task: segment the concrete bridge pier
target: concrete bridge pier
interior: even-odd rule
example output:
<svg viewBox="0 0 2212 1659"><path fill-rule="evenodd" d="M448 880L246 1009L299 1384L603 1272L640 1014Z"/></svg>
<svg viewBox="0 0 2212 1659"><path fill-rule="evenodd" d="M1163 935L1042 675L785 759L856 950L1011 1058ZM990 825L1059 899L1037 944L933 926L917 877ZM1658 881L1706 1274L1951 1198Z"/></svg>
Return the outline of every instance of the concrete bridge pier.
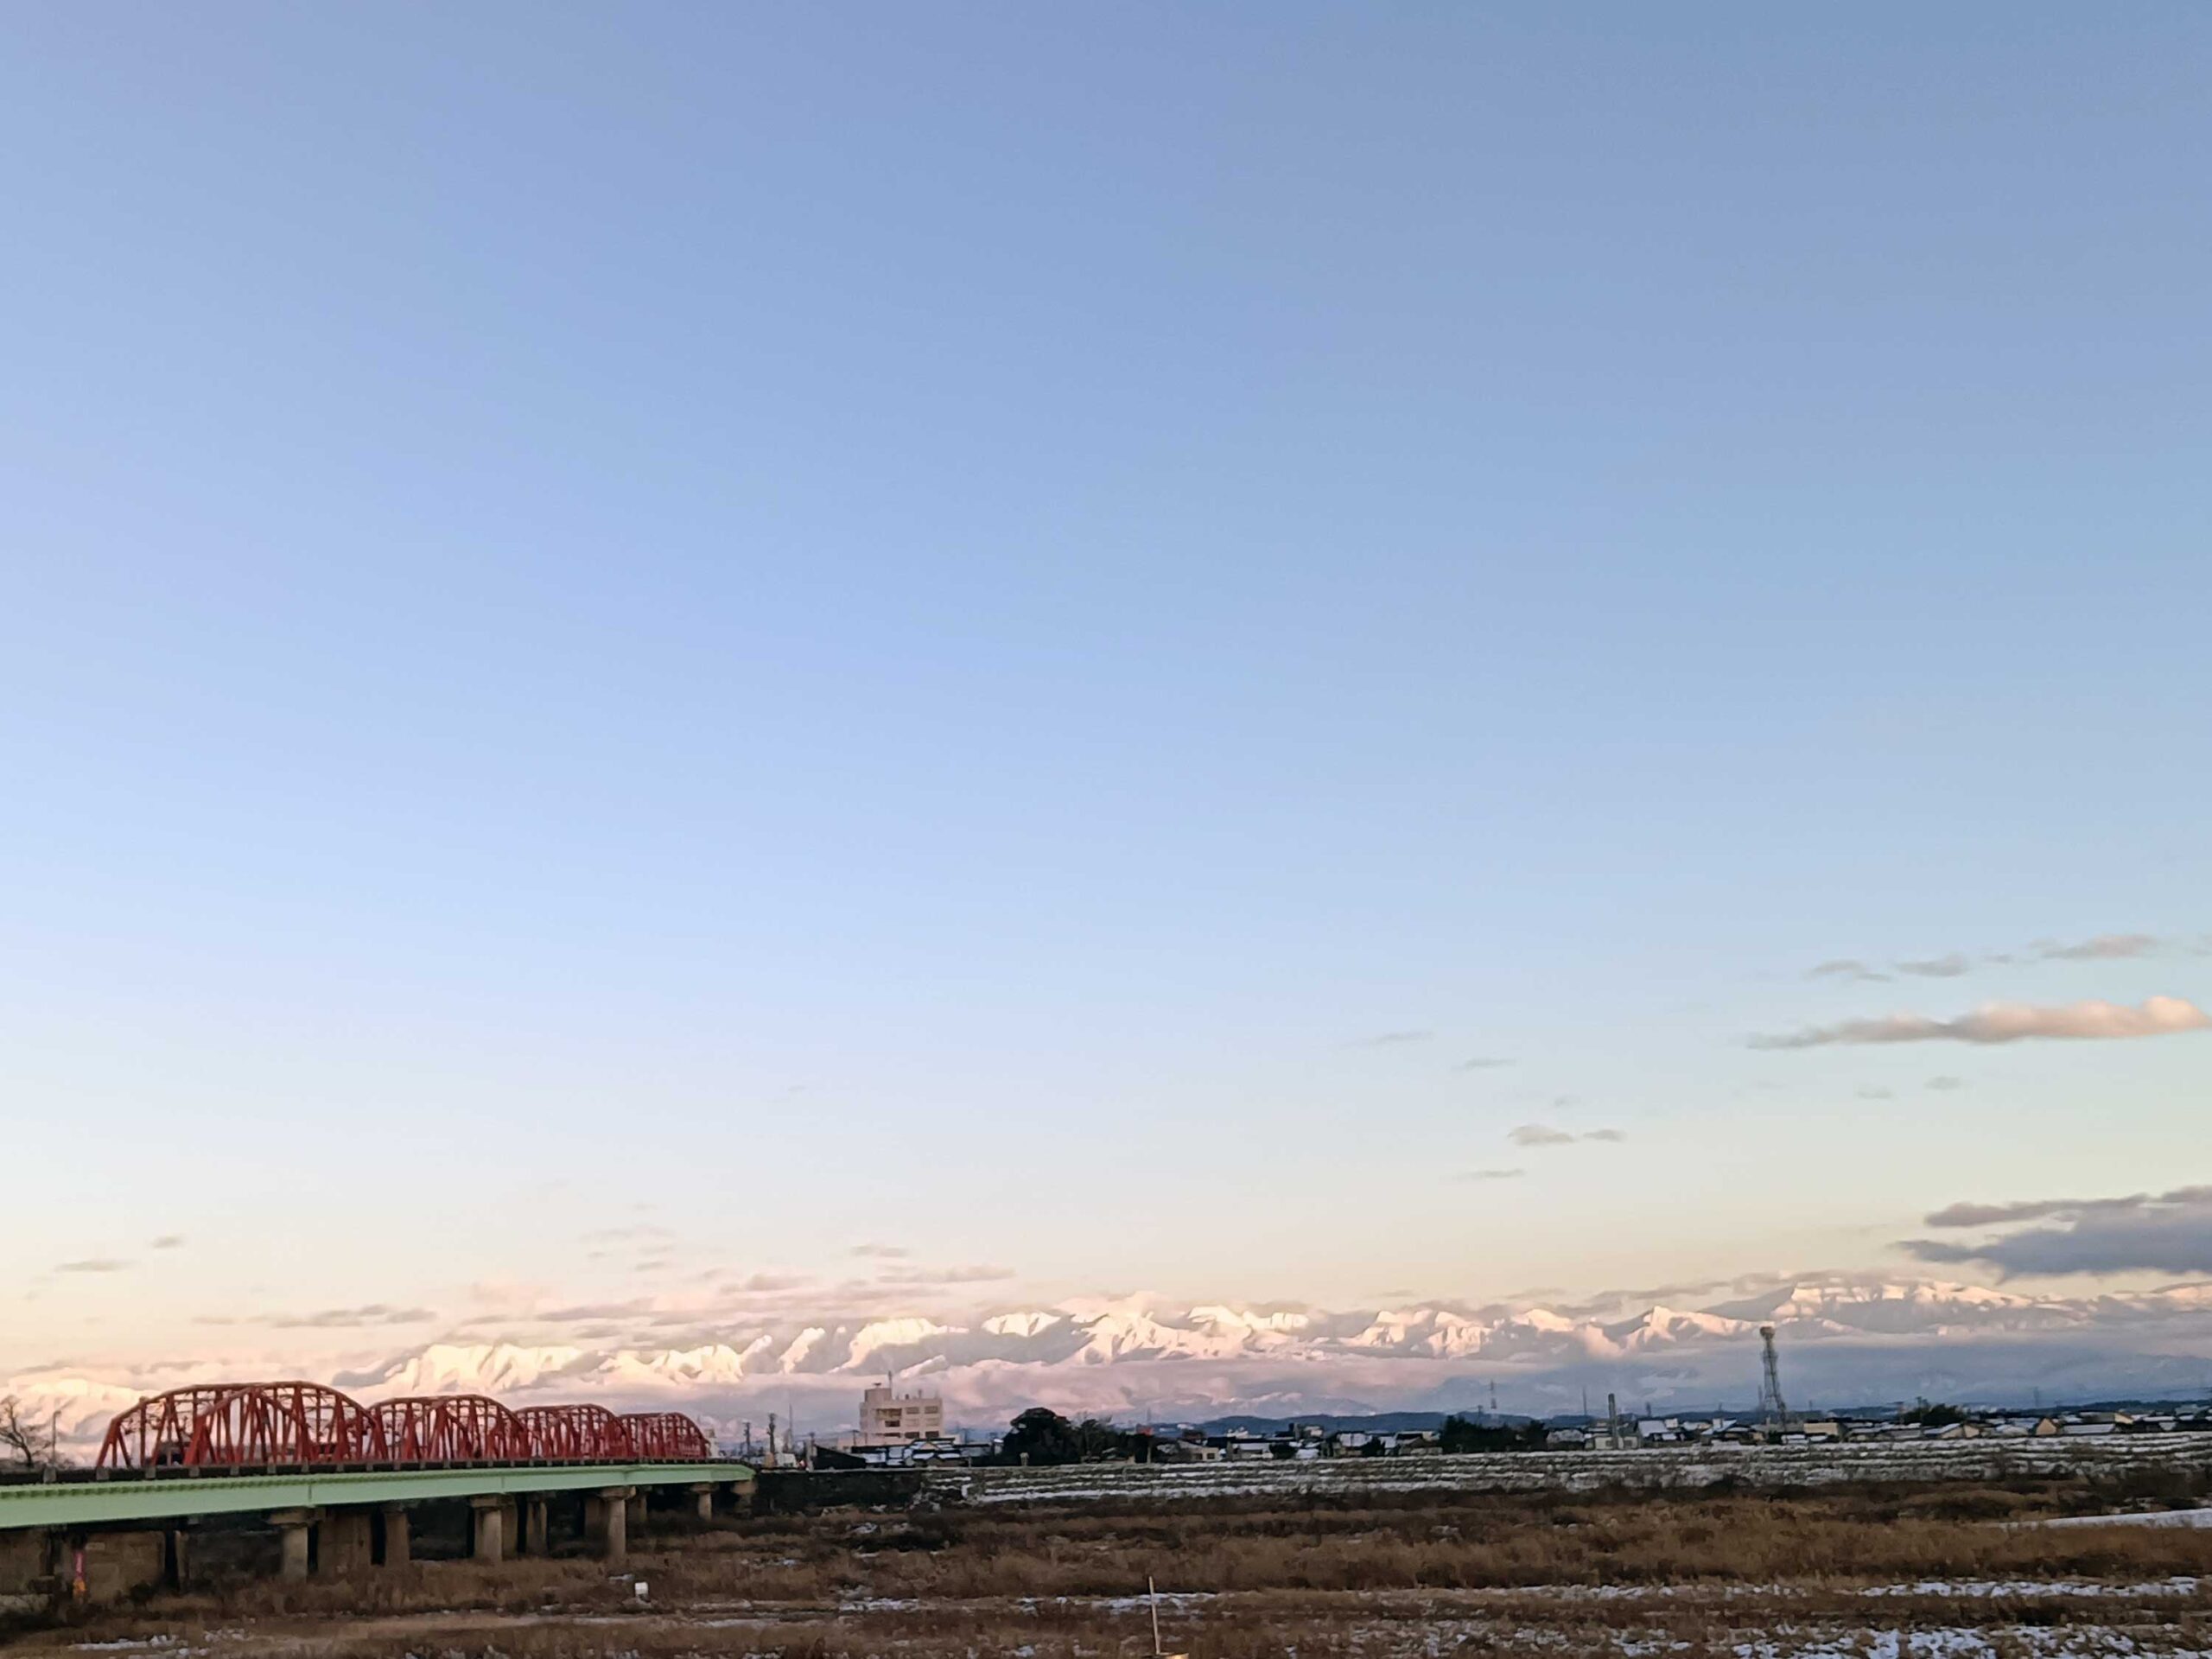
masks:
<svg viewBox="0 0 2212 1659"><path fill-rule="evenodd" d="M609 1488L585 1498L585 1522L588 1536L603 1560L618 1563L626 1557L629 1503L634 1494L632 1488Z"/></svg>
<svg viewBox="0 0 2212 1659"><path fill-rule="evenodd" d="M550 1502L545 1497L538 1496L524 1499L519 1553L536 1557L543 1557L550 1554Z"/></svg>
<svg viewBox="0 0 2212 1659"><path fill-rule="evenodd" d="M322 1573L344 1575L366 1572L372 1565L372 1520L371 1512L364 1507L334 1510L324 1517L320 1529L317 1568Z"/></svg>
<svg viewBox="0 0 2212 1659"><path fill-rule="evenodd" d="M480 1564L498 1565L505 1559L505 1526L506 1500L499 1494L475 1496L469 1500L472 1512L472 1558Z"/></svg>
<svg viewBox="0 0 2212 1659"><path fill-rule="evenodd" d="M147 1478L36 1483L0 1481L0 1612L67 1593L79 1570L92 1602L192 1579L210 1544L193 1533L210 1521L258 1522L276 1534L270 1565L289 1580L353 1574L412 1561L412 1508L451 1501L471 1515L471 1551L480 1563L547 1554L552 1541L549 1506L582 1503L592 1550L613 1562L625 1560L633 1530L648 1524L648 1498L656 1485L703 1520L725 1503L743 1510L753 1503L754 1478L742 1464L688 1460L677 1465L486 1466L478 1478L448 1467L210 1473L188 1481Z"/></svg>
<svg viewBox="0 0 2212 1659"><path fill-rule="evenodd" d="M321 1512L311 1508L274 1511L269 1516L270 1523L278 1530L280 1541L280 1576L286 1580L303 1580L309 1575L314 1529L321 1517Z"/></svg>
<svg viewBox="0 0 2212 1659"><path fill-rule="evenodd" d="M411 1541L410 1512L407 1505L390 1504L383 1507L383 1549L382 1564L387 1567L408 1566L411 1556Z"/></svg>

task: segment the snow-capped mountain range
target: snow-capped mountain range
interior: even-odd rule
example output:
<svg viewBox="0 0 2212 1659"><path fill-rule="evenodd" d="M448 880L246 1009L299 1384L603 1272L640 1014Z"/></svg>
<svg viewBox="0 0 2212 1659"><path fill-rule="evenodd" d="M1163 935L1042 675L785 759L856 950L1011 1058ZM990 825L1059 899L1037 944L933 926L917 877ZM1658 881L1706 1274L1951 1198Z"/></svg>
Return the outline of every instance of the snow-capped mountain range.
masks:
<svg viewBox="0 0 2212 1659"><path fill-rule="evenodd" d="M728 1430L775 1409L823 1430L850 1422L861 1384L886 1375L942 1393L955 1421L982 1427L1032 1402L1071 1411L1161 1418L1232 1412L1448 1408L1485 1403L1493 1385L1504 1408L1541 1413L1573 1408L1585 1390L1639 1404L1747 1404L1756 1390L1758 1325L1776 1325L1789 1389L1804 1401L1834 1404L1912 1397L2079 1397L2123 1392L2201 1393L2212 1379L2212 1284L2077 1298L2028 1295L1961 1284L1835 1279L1793 1282L1695 1310L1658 1306L1612 1320L1537 1306L1475 1309L1433 1305L1351 1313L1300 1307L1169 1306L1144 1296L995 1312L955 1323L920 1315L861 1321L762 1325L687 1346L592 1348L513 1340L436 1342L375 1363L327 1370L327 1379L367 1400L406 1394L482 1392L517 1403L571 1398L683 1407ZM53 1417L63 1439L83 1442L143 1391L246 1373L221 1358L150 1370L52 1366L0 1383L35 1421Z"/></svg>

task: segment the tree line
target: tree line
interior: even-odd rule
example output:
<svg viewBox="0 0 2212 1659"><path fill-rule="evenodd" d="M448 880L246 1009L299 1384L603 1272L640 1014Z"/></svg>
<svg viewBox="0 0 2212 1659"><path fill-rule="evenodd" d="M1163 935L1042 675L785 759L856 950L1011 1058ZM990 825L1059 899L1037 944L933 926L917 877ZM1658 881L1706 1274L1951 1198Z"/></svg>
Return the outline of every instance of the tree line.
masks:
<svg viewBox="0 0 2212 1659"><path fill-rule="evenodd" d="M1032 1407L1017 1414L1001 1444L1000 1459L1007 1464L1045 1466L1086 1462L1143 1460L1148 1457L1155 1440L1150 1432L1122 1428L1095 1416L1074 1421L1045 1407ZM1519 1451L1542 1449L1547 1429L1538 1421L1493 1425L1455 1414L1446 1417L1440 1431L1440 1450L1447 1452Z"/></svg>

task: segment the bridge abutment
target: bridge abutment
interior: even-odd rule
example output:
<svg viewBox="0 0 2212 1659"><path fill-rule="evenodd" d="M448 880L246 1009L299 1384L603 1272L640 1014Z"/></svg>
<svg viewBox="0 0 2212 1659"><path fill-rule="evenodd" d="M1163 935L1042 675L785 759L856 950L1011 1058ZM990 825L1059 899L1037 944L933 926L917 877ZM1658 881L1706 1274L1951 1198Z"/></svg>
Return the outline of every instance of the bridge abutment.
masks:
<svg viewBox="0 0 2212 1659"><path fill-rule="evenodd" d="M60 1578L57 1560L61 1543L60 1535L50 1529L25 1529L0 1533L0 1612L30 1611L43 1608L54 1595Z"/></svg>

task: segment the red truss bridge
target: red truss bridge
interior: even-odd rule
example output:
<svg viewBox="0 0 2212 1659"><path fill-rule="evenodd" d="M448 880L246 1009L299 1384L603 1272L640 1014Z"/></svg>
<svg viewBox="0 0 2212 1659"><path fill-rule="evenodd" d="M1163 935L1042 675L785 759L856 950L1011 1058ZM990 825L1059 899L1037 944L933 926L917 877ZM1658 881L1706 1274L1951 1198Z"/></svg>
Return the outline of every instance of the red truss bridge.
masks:
<svg viewBox="0 0 2212 1659"><path fill-rule="evenodd" d="M139 1402L111 1421L94 1466L100 1471L361 1470L481 1465L567 1465L706 1462L716 1456L709 1437L693 1419L673 1411L620 1414L595 1403L535 1406L515 1411L483 1395L404 1397L366 1406L334 1389L304 1381L208 1385L175 1389Z"/></svg>
<svg viewBox="0 0 2212 1659"><path fill-rule="evenodd" d="M580 1538L605 1560L620 1560L652 1506L711 1521L717 1501L749 1507L756 1471L720 1455L696 1421L677 1412L617 1413L594 1402L512 1408L482 1394L406 1397L366 1404L324 1384L285 1380L184 1387L142 1400L111 1420L92 1469L0 1476L0 1598L60 1582L107 1532L138 1535L119 1557L173 1585L182 1584L192 1530L260 1516L278 1535L279 1570L288 1577L402 1565L411 1558L413 1516L426 1506L466 1506L470 1553L479 1563L498 1563L512 1553L542 1556L569 1538Z"/></svg>

